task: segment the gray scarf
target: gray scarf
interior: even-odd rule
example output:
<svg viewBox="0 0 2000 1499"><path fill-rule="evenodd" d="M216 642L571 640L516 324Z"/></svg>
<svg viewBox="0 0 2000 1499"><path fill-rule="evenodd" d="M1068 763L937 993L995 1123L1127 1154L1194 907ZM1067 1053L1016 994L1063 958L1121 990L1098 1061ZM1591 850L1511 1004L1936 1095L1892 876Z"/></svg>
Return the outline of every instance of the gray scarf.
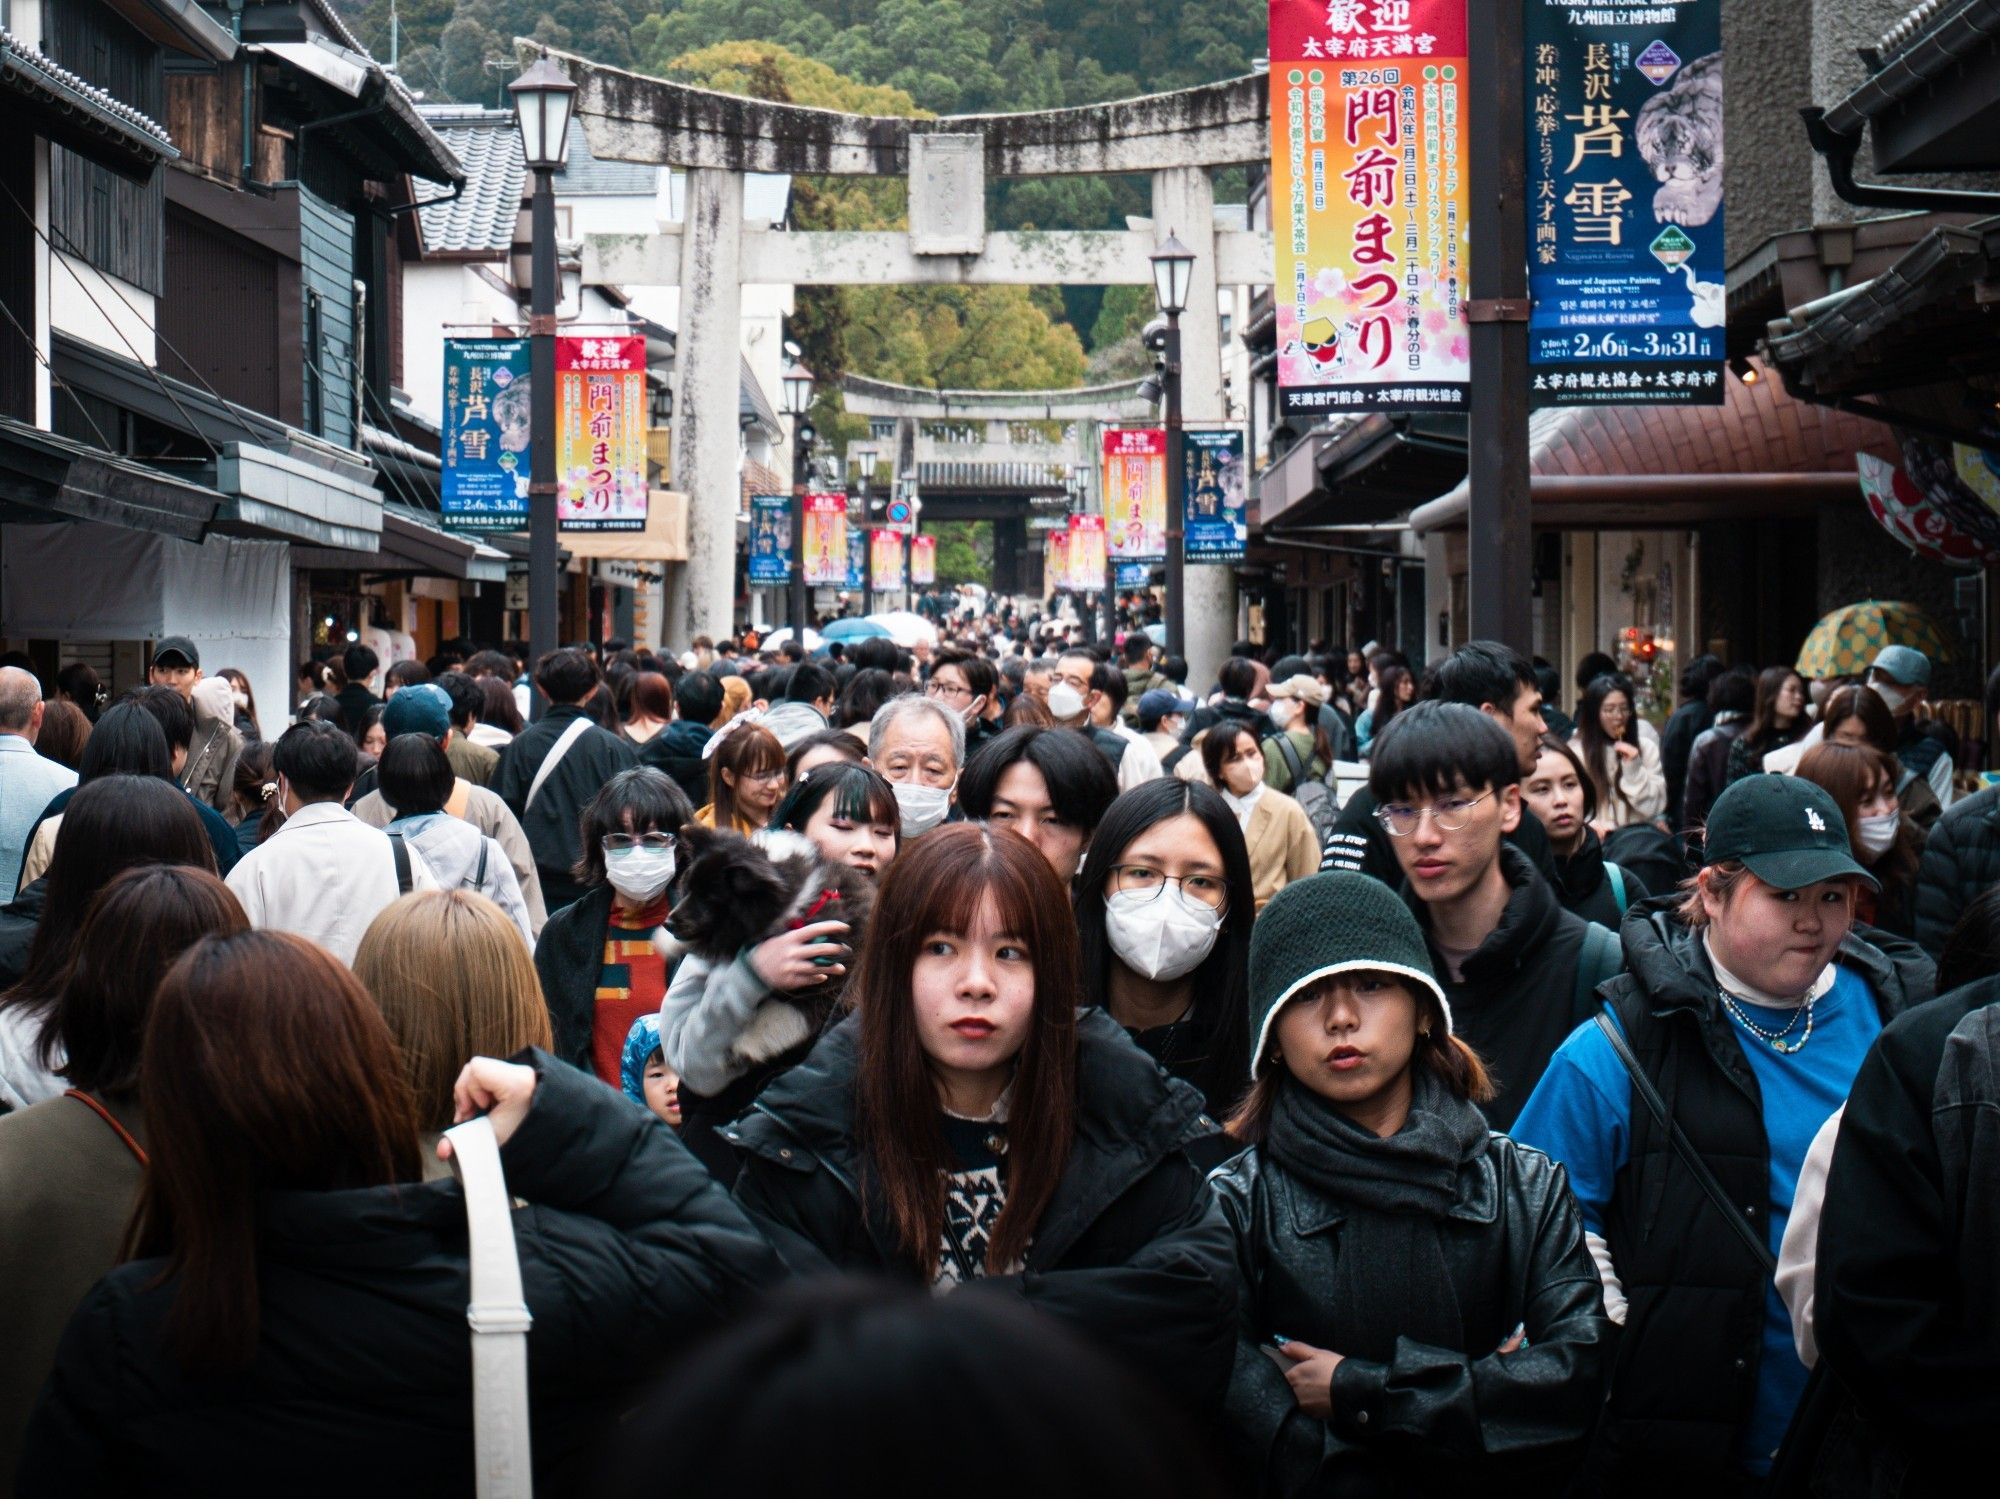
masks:
<svg viewBox="0 0 2000 1499"><path fill-rule="evenodd" d="M1488 1148L1489 1132L1485 1119L1473 1105L1451 1094L1427 1066L1413 1066L1413 1097L1408 1119L1397 1133L1384 1139L1349 1121L1326 1100L1286 1073L1282 1076L1264 1147L1284 1169L1333 1200L1386 1213L1441 1218L1456 1200L1459 1170Z"/></svg>

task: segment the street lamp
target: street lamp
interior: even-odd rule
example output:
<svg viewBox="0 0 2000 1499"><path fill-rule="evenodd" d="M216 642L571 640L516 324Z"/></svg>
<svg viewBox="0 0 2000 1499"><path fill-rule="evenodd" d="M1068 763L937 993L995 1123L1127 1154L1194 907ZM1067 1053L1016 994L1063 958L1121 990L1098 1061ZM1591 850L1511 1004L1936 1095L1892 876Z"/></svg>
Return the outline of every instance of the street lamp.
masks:
<svg viewBox="0 0 2000 1499"><path fill-rule="evenodd" d="M1182 401L1180 319L1189 299L1196 256L1172 232L1150 257L1157 302L1167 324L1162 352L1162 373L1164 381L1167 464L1166 601L1167 655L1186 656L1185 613L1183 598L1185 498Z"/></svg>
<svg viewBox="0 0 2000 1499"><path fill-rule="evenodd" d="M814 397L814 378L811 371L802 364L794 362L784 369L781 380L785 413L793 419L794 453L794 491L798 501L793 524L791 584L789 619L795 640L803 651L808 611L808 593L805 576L805 523L810 453L816 435L807 417Z"/></svg>
<svg viewBox="0 0 2000 1499"><path fill-rule="evenodd" d="M531 660L536 663L556 646L558 601L556 431L556 308L560 291L553 175L567 160L567 132L577 86L544 54L510 85L527 168L533 174L529 337L531 345L529 530L530 534L529 631ZM539 718L545 706L540 695L532 695L532 715Z"/></svg>

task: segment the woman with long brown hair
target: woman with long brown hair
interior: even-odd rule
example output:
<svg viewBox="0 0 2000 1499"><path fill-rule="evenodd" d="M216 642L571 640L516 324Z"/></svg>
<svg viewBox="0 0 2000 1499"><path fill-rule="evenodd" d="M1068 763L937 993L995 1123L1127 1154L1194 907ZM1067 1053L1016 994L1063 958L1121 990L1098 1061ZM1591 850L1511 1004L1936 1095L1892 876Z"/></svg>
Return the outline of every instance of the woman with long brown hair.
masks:
<svg viewBox="0 0 2000 1499"><path fill-rule="evenodd" d="M1845 817L1855 857L1878 880L1879 892L1862 885L1856 889L1855 922L1908 938L1914 938L1916 877L1926 839L1924 830L1902 812L1896 792L1901 770L1896 759L1869 745L1834 741L1813 746L1800 760L1796 774L1821 786L1831 795Z"/></svg>
<svg viewBox="0 0 2000 1499"><path fill-rule="evenodd" d="M974 825L949 825L916 840L887 871L851 990L860 1011L829 1032L806 1060L774 1082L726 1137L746 1154L736 1196L795 1272L869 1270L940 1288L980 1279L1011 1278L1023 1299L1124 1353L1195 1406L1211 1406L1226 1380L1234 1321L1225 1231L1184 1148L1203 1113L1200 1094L1162 1073L1100 1009L1080 1012L1077 931L1064 888L1040 853L1015 835Z"/></svg>
<svg viewBox="0 0 2000 1499"><path fill-rule="evenodd" d="M1765 668L1757 677L1755 705L1748 728L1729 748L1724 786L1762 770L1764 755L1795 742L1808 732L1811 726L1807 711L1807 696L1801 675L1789 666L1777 665Z"/></svg>
<svg viewBox="0 0 2000 1499"><path fill-rule="evenodd" d="M719 731L703 751L709 763L709 802L695 812L694 820L704 826L747 834L764 829L785 791L786 752L777 737L757 723L745 721Z"/></svg>
<svg viewBox="0 0 2000 1499"><path fill-rule="evenodd" d="M22 1496L118 1492L200 1496L279 1485L317 1493L470 1493L474 1486L465 1204L456 1182L421 1183L417 1115L389 1027L354 975L327 952L289 933L251 932L200 941L169 970L153 1003L140 1056L149 1157L132 1260L103 1279L73 1316L28 1433L16 1486ZM741 1294L775 1275L770 1249L673 1137L614 1091L532 1049L511 1064L474 1058L456 1084L455 1117L487 1113L501 1142L509 1194L532 1205L514 1211L522 1278L535 1321L528 1340L536 1481L544 1493L580 1491L634 1372L718 1324Z"/></svg>
<svg viewBox="0 0 2000 1499"><path fill-rule="evenodd" d="M1482 1061L1452 1033L1452 1016L1416 918L1389 888L1362 874L1334 872L1285 887L1257 919L1250 955L1254 1085L1229 1127L1249 1148L1210 1179L1234 1234L1241 1293L1239 1344L1226 1410L1240 1471L1265 1475L1261 1492L1273 1494L1562 1491L1575 1468L1598 1411L1608 1325L1578 1206L1550 1158L1490 1131L1478 1106L1493 1095Z"/></svg>

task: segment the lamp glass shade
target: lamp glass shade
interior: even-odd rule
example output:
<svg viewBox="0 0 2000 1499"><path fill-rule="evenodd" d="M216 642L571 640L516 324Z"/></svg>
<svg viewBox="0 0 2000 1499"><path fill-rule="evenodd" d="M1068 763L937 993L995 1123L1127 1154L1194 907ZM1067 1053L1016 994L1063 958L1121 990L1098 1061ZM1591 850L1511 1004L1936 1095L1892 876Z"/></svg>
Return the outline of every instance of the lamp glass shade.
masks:
<svg viewBox="0 0 2000 1499"><path fill-rule="evenodd" d="M1185 311L1190 293L1195 255L1171 233L1150 258L1153 272L1157 302L1161 312L1170 316L1176 316Z"/></svg>
<svg viewBox="0 0 2000 1499"><path fill-rule="evenodd" d="M811 372L801 365L794 365L786 369L782 377L784 405L786 415L801 416L811 408L814 382Z"/></svg>
<svg viewBox="0 0 2000 1499"><path fill-rule="evenodd" d="M522 141L526 166L531 170L556 170L565 163L567 151L567 129L573 107L576 87L553 61L544 56L531 65L521 76L509 84Z"/></svg>

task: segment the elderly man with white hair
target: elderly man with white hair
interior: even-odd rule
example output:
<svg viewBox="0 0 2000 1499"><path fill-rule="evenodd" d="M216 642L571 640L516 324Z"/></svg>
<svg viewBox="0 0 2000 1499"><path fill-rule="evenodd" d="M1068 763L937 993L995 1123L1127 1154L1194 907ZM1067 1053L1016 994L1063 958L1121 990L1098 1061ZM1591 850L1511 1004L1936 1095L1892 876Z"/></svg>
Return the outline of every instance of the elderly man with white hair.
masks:
<svg viewBox="0 0 2000 1499"><path fill-rule="evenodd" d="M874 768L890 782L899 806L901 838L910 839L932 829L952 816L959 776L965 760L965 726L962 719L930 698L910 694L891 699L875 713L869 728L869 759Z"/></svg>
<svg viewBox="0 0 2000 1499"><path fill-rule="evenodd" d="M13 897L28 836L50 799L77 784L77 772L36 753L34 746L45 712L41 685L33 673L12 666L0 668L0 903Z"/></svg>

